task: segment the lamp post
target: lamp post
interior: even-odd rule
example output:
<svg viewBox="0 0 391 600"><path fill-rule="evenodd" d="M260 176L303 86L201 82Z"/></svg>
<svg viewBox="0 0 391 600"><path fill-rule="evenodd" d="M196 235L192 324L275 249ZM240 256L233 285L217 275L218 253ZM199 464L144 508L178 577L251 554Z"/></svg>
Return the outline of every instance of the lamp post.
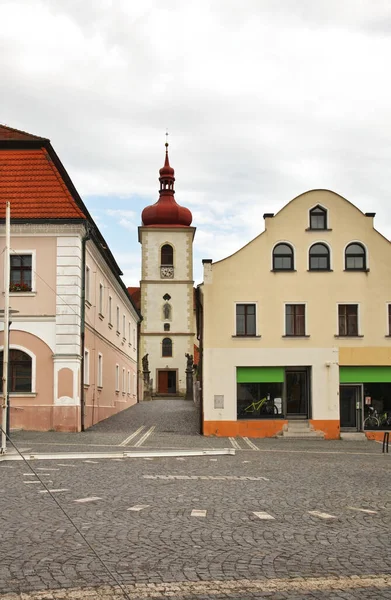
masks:
<svg viewBox="0 0 391 600"><path fill-rule="evenodd" d="M10 428L10 414L9 391L9 372L10 374L9 365L10 367L9 358L9 346L10 328L12 324L10 317L14 314L20 313L18 312L20 311L8 308L8 323L4 322L4 340L3 361L3 409L2 428L4 433L2 433L2 443L1 445L0 454L6 452L6 435L9 436ZM5 317L5 310L0 308L0 316ZM5 373L6 369L6 377L4 377ZM7 335L5 334L7 329ZM5 381L7 385L4 385Z"/></svg>

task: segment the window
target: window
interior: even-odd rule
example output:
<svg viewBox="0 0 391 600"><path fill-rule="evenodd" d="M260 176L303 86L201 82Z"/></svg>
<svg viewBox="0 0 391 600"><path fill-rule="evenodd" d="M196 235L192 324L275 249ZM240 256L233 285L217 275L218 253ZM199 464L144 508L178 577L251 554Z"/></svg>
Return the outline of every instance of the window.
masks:
<svg viewBox="0 0 391 600"><path fill-rule="evenodd" d="M323 230L327 229L327 210L318 205L310 210L310 229L317 230Z"/></svg>
<svg viewBox="0 0 391 600"><path fill-rule="evenodd" d="M29 393L32 392L32 358L26 353L20 350L10 349L9 352L9 377L8 384L9 392L21 393L25 392ZM2 389L3 365L3 350L0 353L0 379L1 377L0 389Z"/></svg>
<svg viewBox="0 0 391 600"><path fill-rule="evenodd" d="M133 372L133 395L135 396L137 392L137 387L136 376Z"/></svg>
<svg viewBox="0 0 391 600"><path fill-rule="evenodd" d="M236 304L236 336L256 336L256 313L255 304Z"/></svg>
<svg viewBox="0 0 391 600"><path fill-rule="evenodd" d="M85 271L85 300L89 302L90 300L90 269L87 265Z"/></svg>
<svg viewBox="0 0 391 600"><path fill-rule="evenodd" d="M125 394L126 392L126 371L124 367L122 370L122 393Z"/></svg>
<svg viewBox="0 0 391 600"><path fill-rule="evenodd" d="M133 348L136 349L136 330L134 327L133 332Z"/></svg>
<svg viewBox="0 0 391 600"><path fill-rule="evenodd" d="M123 321L122 325L123 325L122 329L123 333L123 338L126 339L126 317L127 316L123 315Z"/></svg>
<svg viewBox="0 0 391 600"><path fill-rule="evenodd" d="M128 326L128 341L130 347L131 344L131 324L129 321Z"/></svg>
<svg viewBox="0 0 391 600"><path fill-rule="evenodd" d="M112 325L112 298L113 297L109 296L108 307L108 313L109 325Z"/></svg>
<svg viewBox="0 0 391 600"><path fill-rule="evenodd" d="M170 324L168 323L164 323L164 331L170 331Z"/></svg>
<svg viewBox="0 0 391 600"><path fill-rule="evenodd" d="M172 340L169 338L164 338L162 342L162 356L165 357L172 357Z"/></svg>
<svg viewBox="0 0 391 600"><path fill-rule="evenodd" d="M101 353L98 353L98 371L97 386L101 388L103 387L103 357Z"/></svg>
<svg viewBox="0 0 391 600"><path fill-rule="evenodd" d="M173 248L170 244L166 244L162 246L161 251L161 265L164 266L173 266Z"/></svg>
<svg viewBox="0 0 391 600"><path fill-rule="evenodd" d="M32 254L12 254L10 257L10 292L27 292L32 290Z"/></svg>
<svg viewBox="0 0 391 600"><path fill-rule="evenodd" d="M127 372L127 392L130 396L131 390L131 375L129 369Z"/></svg>
<svg viewBox="0 0 391 600"><path fill-rule="evenodd" d="M305 327L305 304L285 304L285 336L306 336Z"/></svg>
<svg viewBox="0 0 391 600"><path fill-rule="evenodd" d="M89 385L89 373L90 369L89 358L89 352L86 348L84 351L84 385Z"/></svg>
<svg viewBox="0 0 391 600"><path fill-rule="evenodd" d="M340 304L338 306L339 336L358 336L358 304Z"/></svg>
<svg viewBox="0 0 391 600"><path fill-rule="evenodd" d="M391 304L389 304L387 305L388 317L388 336L391 336Z"/></svg>
<svg viewBox="0 0 391 600"><path fill-rule="evenodd" d="M366 252L364 247L359 243L351 243L346 247L345 254L345 270L366 270Z"/></svg>
<svg viewBox="0 0 391 600"><path fill-rule="evenodd" d="M170 303L165 303L163 307L163 318L167 320L171 319L172 312Z"/></svg>
<svg viewBox="0 0 391 600"><path fill-rule="evenodd" d="M115 389L118 393L119 389L119 365L117 364L115 368Z"/></svg>
<svg viewBox="0 0 391 600"><path fill-rule="evenodd" d="M103 312L104 296L104 288L102 283L100 283L99 286L99 314L103 316Z"/></svg>
<svg viewBox="0 0 391 600"><path fill-rule="evenodd" d="M120 310L118 306L117 305L116 314L116 329L117 333L120 333Z"/></svg>
<svg viewBox="0 0 391 600"><path fill-rule="evenodd" d="M329 248L325 244L321 243L317 243L312 245L309 251L309 270L326 271L330 270L330 253Z"/></svg>
<svg viewBox="0 0 391 600"><path fill-rule="evenodd" d="M293 248L289 244L281 243L275 246L273 250L273 271L282 270L286 271L294 269L294 257Z"/></svg>

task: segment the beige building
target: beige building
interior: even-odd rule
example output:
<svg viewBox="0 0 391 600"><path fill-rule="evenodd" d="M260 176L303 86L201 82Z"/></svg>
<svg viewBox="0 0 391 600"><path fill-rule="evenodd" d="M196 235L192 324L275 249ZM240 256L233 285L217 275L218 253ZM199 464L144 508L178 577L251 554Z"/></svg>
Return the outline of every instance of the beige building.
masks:
<svg viewBox="0 0 391 600"><path fill-rule="evenodd" d="M4 273L5 217L6 201L11 203L11 253L10 302L12 311L10 333L10 428L79 431L128 407L137 402L137 327L140 317L121 279L121 271L49 141L8 127L0 126L0 207L2 220L0 224L0 272ZM0 369L3 365L3 321L0 325Z"/></svg>
<svg viewBox="0 0 391 600"><path fill-rule="evenodd" d="M330 440L339 438L340 430L357 431L366 430L368 437L379 437L391 410L391 244L373 226L374 213L363 213L349 201L328 190L313 190L297 197L276 214L265 214L265 231L231 256L216 263L204 259L204 283L200 286L203 309L202 345L203 351L203 434L260 437L315 433Z"/></svg>

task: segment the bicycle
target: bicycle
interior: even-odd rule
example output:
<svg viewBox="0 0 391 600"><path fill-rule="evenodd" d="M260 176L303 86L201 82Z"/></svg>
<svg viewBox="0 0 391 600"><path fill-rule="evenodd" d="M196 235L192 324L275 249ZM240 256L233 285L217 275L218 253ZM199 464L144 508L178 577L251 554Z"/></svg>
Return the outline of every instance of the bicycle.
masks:
<svg viewBox="0 0 391 600"><path fill-rule="evenodd" d="M364 419L363 426L364 429L374 429L379 427L380 423L378 418L379 414L378 414L377 410L370 406L369 408L369 412L370 414Z"/></svg>
<svg viewBox="0 0 391 600"><path fill-rule="evenodd" d="M270 398L264 397L258 401L254 401L249 405L241 409L240 413L241 417L247 414L252 414L257 413L261 414L261 411L267 414L272 415L278 415L278 408Z"/></svg>

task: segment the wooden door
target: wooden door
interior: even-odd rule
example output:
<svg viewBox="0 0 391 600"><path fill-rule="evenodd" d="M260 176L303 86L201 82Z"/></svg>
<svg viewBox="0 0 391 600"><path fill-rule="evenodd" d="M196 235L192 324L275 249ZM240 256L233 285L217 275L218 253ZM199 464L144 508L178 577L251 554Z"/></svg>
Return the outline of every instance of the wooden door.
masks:
<svg viewBox="0 0 391 600"><path fill-rule="evenodd" d="M167 393L168 391L168 371L158 371L158 392L161 393Z"/></svg>

